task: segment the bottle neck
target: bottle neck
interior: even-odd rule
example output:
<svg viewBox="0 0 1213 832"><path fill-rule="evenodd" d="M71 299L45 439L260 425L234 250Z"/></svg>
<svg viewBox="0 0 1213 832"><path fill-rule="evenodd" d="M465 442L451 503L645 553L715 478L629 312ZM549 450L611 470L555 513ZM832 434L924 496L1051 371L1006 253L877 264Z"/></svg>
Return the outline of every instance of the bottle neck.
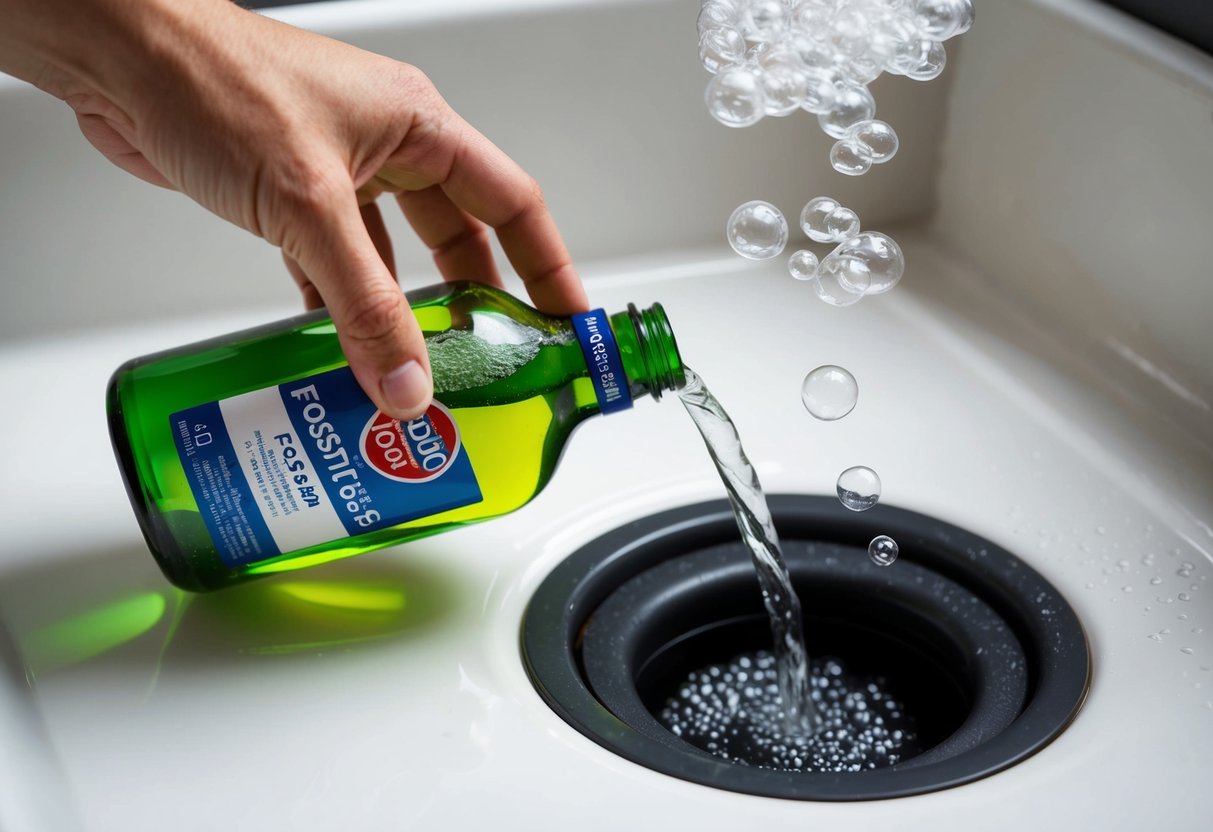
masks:
<svg viewBox="0 0 1213 832"><path fill-rule="evenodd" d="M623 369L628 379L633 397L647 394L659 401L663 392L679 390L685 383L685 370L672 329L663 307L658 303L640 311L634 304L629 304L627 310L610 316L610 324L615 336Z"/></svg>

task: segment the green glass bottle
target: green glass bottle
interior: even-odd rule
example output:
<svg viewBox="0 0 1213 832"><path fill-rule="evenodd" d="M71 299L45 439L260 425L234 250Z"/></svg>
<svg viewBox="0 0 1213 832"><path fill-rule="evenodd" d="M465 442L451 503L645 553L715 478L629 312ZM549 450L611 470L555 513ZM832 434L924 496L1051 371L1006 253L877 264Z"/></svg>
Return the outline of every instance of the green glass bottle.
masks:
<svg viewBox="0 0 1213 832"><path fill-rule="evenodd" d="M684 367L662 306L607 315L601 309L564 319L543 315L503 291L467 282L435 286L406 295L428 343L436 401L423 417L403 424L380 413L357 385L341 351L332 321L322 311L126 362L113 374L106 397L111 436L129 495L146 540L167 578L181 588L198 591L220 588L263 575L315 565L502 515L523 506L548 483L572 430L587 417L629 408L634 397L678 389L684 382Z"/></svg>

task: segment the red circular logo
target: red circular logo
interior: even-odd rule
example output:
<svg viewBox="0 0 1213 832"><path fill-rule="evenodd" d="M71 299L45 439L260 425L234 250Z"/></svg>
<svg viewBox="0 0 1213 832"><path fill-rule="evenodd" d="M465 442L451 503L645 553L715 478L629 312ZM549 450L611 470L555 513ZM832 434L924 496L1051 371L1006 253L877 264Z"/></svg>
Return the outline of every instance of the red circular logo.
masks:
<svg viewBox="0 0 1213 832"><path fill-rule="evenodd" d="M360 443L363 456L373 469L384 476L402 482L417 483L432 480L442 475L450 466L459 452L460 440L458 428L449 410L435 401L424 415L409 422L402 423L377 411L363 430Z"/></svg>

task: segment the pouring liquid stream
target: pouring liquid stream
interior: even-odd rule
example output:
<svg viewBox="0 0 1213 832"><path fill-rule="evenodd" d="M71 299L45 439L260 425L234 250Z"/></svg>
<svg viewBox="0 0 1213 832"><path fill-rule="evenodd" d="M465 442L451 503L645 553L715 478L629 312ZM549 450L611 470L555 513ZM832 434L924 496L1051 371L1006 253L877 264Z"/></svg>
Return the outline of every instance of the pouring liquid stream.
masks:
<svg viewBox="0 0 1213 832"><path fill-rule="evenodd" d="M777 533L757 474L746 456L734 423L696 373L687 367L685 385L678 395L700 433L724 484L744 543L750 551L772 630L778 684L783 707L784 729L791 737L811 735L819 724L811 693L808 655L803 634L801 606L782 558Z"/></svg>

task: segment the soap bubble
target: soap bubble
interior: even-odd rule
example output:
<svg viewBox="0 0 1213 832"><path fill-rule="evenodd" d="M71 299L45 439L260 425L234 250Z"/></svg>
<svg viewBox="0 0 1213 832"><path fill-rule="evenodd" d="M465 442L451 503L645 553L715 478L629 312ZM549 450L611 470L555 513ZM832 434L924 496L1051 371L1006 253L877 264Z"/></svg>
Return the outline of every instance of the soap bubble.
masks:
<svg viewBox="0 0 1213 832"><path fill-rule="evenodd" d="M942 43L935 41L924 41L919 42L916 53L912 53L907 63L902 70L902 74L913 80L928 81L938 77L942 72L946 64L946 51Z"/></svg>
<svg viewBox="0 0 1213 832"><path fill-rule="evenodd" d="M867 291L871 281L870 273L866 262L856 257L839 255L836 250L821 261L813 280L813 287L819 298L830 305L841 307L849 306L859 301Z"/></svg>
<svg viewBox="0 0 1213 832"><path fill-rule="evenodd" d="M878 566L888 566L895 562L899 553L899 547L895 540L886 535L879 535L870 542L868 549L869 557Z"/></svg>
<svg viewBox="0 0 1213 832"><path fill-rule="evenodd" d="M801 106L807 111L818 115L828 112L833 106L838 91L833 73L821 69L809 68L802 71L805 78L805 91Z"/></svg>
<svg viewBox="0 0 1213 832"><path fill-rule="evenodd" d="M813 252L801 249L795 252L789 257L788 266L791 276L797 280L805 281L813 279L818 267L818 257Z"/></svg>
<svg viewBox="0 0 1213 832"><path fill-rule="evenodd" d="M921 37L909 13L904 7L882 16L872 35L871 56L884 62L886 67L899 51L903 50L906 44L916 41Z"/></svg>
<svg viewBox="0 0 1213 832"><path fill-rule="evenodd" d="M730 127L746 127L762 119L765 113L765 97L760 83L755 73L743 67L731 67L722 70L709 81L705 94L705 98L709 112L719 122Z"/></svg>
<svg viewBox="0 0 1213 832"><path fill-rule="evenodd" d="M818 196L809 200L803 208L800 217L801 228L811 239L817 242L830 242L831 238L825 226L825 220L832 212L841 206L838 201L826 196Z"/></svg>
<svg viewBox="0 0 1213 832"><path fill-rule="evenodd" d="M962 7L957 17L957 26L950 37L955 37L963 34L969 31L974 23L975 15L974 9L970 0L964 0Z"/></svg>
<svg viewBox="0 0 1213 832"><path fill-rule="evenodd" d="M741 13L742 29L747 38L753 40L771 40L783 28L788 10L781 0L750 0L744 6Z"/></svg>
<svg viewBox="0 0 1213 832"><path fill-rule="evenodd" d="M739 21L738 11L731 2L722 2L718 0L708 0L702 4L697 20L697 27L701 38L708 30L724 27L736 27Z"/></svg>
<svg viewBox="0 0 1213 832"><path fill-rule="evenodd" d="M831 166L838 172L850 176L858 176L867 172L872 167L872 159L856 141L845 139L835 143L831 149L829 158Z"/></svg>
<svg viewBox="0 0 1213 832"><path fill-rule="evenodd" d="M700 57L705 69L714 74L724 67L737 63L744 56L746 48L743 36L737 29L730 27L718 27L706 31L700 41Z"/></svg>
<svg viewBox="0 0 1213 832"><path fill-rule="evenodd" d="M852 275L866 275L866 283L861 290L867 294L881 294L893 288L902 278L905 267L904 255L896 242L883 233L869 231L860 233L845 241L823 260L819 269L819 275L826 270L826 266L834 258L838 259L844 286L859 286L865 283L864 277L852 279ZM862 263L865 269L858 269L855 263Z"/></svg>
<svg viewBox="0 0 1213 832"><path fill-rule="evenodd" d="M822 242L841 242L857 235L860 231L860 221L858 215L851 209L840 205L832 210L826 217L824 223L825 231L829 238Z"/></svg>
<svg viewBox="0 0 1213 832"><path fill-rule="evenodd" d="M878 503L881 493L881 481L875 471L865 466L855 466L844 470L837 480L836 489L840 502L848 509L858 512L868 510Z"/></svg>
<svg viewBox="0 0 1213 832"><path fill-rule="evenodd" d="M860 229L859 219L855 212L843 206L835 199L825 196L819 196L808 201L802 210L800 216L800 225L805 234L815 242L832 243L840 242L858 233Z"/></svg>
<svg viewBox="0 0 1213 832"><path fill-rule="evenodd" d="M913 0L912 7L913 21L922 35L936 41L943 41L968 30L973 20L973 9L970 0Z"/></svg>
<svg viewBox="0 0 1213 832"><path fill-rule="evenodd" d="M845 79L855 85L865 86L875 80L883 71L883 61L869 55L863 55L843 62L837 67Z"/></svg>
<svg viewBox="0 0 1213 832"><path fill-rule="evenodd" d="M726 232L731 247L740 255L749 259L762 260L777 256L785 247L788 237L788 226L785 218L776 207L764 201L755 200L743 204L734 210L728 221Z"/></svg>
<svg viewBox="0 0 1213 832"><path fill-rule="evenodd" d="M872 27L868 16L862 7L852 4L847 4L838 8L830 19L828 41L835 51L837 55L845 59L852 59L865 55L870 49Z"/></svg>
<svg viewBox="0 0 1213 832"><path fill-rule="evenodd" d="M757 73L761 73L765 66L765 63L773 49L772 43L768 41L759 41L747 49L743 59L744 63Z"/></svg>
<svg viewBox="0 0 1213 832"><path fill-rule="evenodd" d="M780 40L781 48L792 53L803 69L829 70L833 68L835 63L834 55L830 47L819 39L812 36L812 32L807 34L802 30L792 32Z"/></svg>
<svg viewBox="0 0 1213 832"><path fill-rule="evenodd" d="M786 116L798 110L805 96L806 84L806 76L793 66L776 62L762 73L761 81L765 97L765 110L767 115L776 116Z"/></svg>
<svg viewBox="0 0 1213 832"><path fill-rule="evenodd" d="M862 86L843 85L836 89L834 100L829 110L819 115L818 119L821 127L827 134L837 139L843 138L850 127L859 122L871 119L875 116L875 102L867 88Z"/></svg>
<svg viewBox="0 0 1213 832"><path fill-rule="evenodd" d="M802 402L811 415L822 421L832 421L842 418L852 411L857 402L858 386L854 376L844 368L836 365L824 365L816 368L806 375L802 385Z"/></svg>
<svg viewBox="0 0 1213 832"><path fill-rule="evenodd" d="M830 20L834 13L834 4L806 0L795 7L792 12L791 23L795 31L806 34L811 37L818 40L824 40L828 37L830 30Z"/></svg>
<svg viewBox="0 0 1213 832"><path fill-rule="evenodd" d="M893 158L899 147L899 141L896 133L890 125L883 121L873 119L859 122L851 127L845 140L857 144L859 151L874 164L882 164Z"/></svg>

